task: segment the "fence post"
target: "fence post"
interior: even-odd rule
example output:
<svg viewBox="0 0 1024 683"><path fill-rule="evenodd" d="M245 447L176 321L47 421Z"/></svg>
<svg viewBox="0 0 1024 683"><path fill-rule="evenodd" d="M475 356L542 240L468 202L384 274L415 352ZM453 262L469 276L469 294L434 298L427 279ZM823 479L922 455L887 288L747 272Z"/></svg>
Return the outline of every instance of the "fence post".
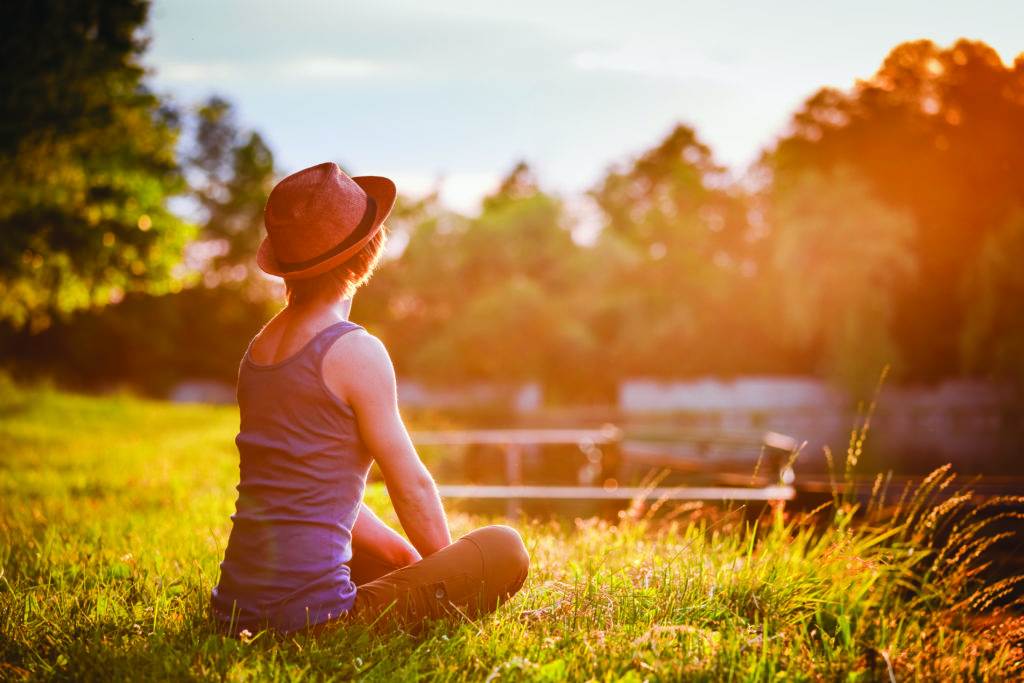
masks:
<svg viewBox="0 0 1024 683"><path fill-rule="evenodd" d="M513 444L509 443L504 445L505 466L505 473L507 485L512 486L518 486L522 484L522 447L518 444ZM512 519L517 519L521 516L522 508L520 499L513 497L509 497L506 502L506 516Z"/></svg>

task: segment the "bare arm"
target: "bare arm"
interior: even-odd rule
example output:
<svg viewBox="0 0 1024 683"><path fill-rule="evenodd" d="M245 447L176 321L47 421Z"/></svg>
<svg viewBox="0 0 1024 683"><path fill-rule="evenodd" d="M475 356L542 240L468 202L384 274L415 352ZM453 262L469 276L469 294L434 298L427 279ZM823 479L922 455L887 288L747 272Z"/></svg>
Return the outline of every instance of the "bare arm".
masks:
<svg viewBox="0 0 1024 683"><path fill-rule="evenodd" d="M392 363L382 343L371 335L357 331L343 336L325 356L323 370L326 384L337 396L351 405L355 413L361 437L381 469L388 492L403 528L414 546L422 556L427 556L450 544L451 538L441 501L432 477L418 456L400 416L397 403L397 387Z"/></svg>
<svg viewBox="0 0 1024 683"><path fill-rule="evenodd" d="M352 531L352 546L355 554L369 554L374 555L397 567L407 566L421 559L419 552L403 537L385 523L366 505L362 504Z"/></svg>

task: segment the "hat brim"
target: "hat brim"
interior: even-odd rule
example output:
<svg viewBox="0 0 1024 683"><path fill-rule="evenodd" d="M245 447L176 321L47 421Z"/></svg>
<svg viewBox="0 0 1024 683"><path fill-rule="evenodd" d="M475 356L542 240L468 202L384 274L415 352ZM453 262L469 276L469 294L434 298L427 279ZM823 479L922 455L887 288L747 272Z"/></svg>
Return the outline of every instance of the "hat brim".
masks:
<svg viewBox="0 0 1024 683"><path fill-rule="evenodd" d="M394 206L397 196L396 184L388 178L380 176L357 176L352 178L376 204L377 212L374 220L359 239L345 250L304 269L287 272L281 268L268 237L264 237L257 252L257 264L261 270L271 275L291 279L308 279L329 271L355 255L379 232Z"/></svg>

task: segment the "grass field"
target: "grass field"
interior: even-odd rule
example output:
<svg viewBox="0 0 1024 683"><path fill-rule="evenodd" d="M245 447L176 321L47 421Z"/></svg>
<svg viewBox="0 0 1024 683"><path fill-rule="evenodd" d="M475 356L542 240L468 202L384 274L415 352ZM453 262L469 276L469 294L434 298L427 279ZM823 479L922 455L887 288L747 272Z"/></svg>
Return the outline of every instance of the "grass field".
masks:
<svg viewBox="0 0 1024 683"><path fill-rule="evenodd" d="M1024 676L1024 622L1013 611L993 612L991 607L1010 587L1005 583L982 584L977 572L990 532L982 515L956 514L968 501L954 496L938 507L929 502L929 491L956 488L948 473L938 472L894 511L855 510L841 500L810 515L745 517L737 511L663 507L655 514L638 506L617 524L591 520L521 525L534 564L525 590L496 613L476 623L433 624L424 636L376 637L358 628L321 638L257 634L245 643L211 634L206 604L229 531L237 469L233 440L238 421L235 409L170 405L124 397L93 398L4 385L0 398L0 678L123 679L312 680L330 678L472 680L1000 680ZM488 521L457 513L450 518L457 534ZM386 494L375 486L370 503L386 514ZM939 531L951 541L942 550L932 543Z"/></svg>

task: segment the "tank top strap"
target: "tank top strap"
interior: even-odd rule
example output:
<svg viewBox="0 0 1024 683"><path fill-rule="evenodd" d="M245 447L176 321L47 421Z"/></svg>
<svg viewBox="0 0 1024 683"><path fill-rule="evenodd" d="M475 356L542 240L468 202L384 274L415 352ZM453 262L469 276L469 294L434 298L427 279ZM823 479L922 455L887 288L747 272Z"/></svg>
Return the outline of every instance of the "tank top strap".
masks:
<svg viewBox="0 0 1024 683"><path fill-rule="evenodd" d="M345 320L329 326L323 330L315 337L308 350L308 355L313 361L319 367L325 354L338 339L346 334L355 330L364 329L358 324Z"/></svg>

